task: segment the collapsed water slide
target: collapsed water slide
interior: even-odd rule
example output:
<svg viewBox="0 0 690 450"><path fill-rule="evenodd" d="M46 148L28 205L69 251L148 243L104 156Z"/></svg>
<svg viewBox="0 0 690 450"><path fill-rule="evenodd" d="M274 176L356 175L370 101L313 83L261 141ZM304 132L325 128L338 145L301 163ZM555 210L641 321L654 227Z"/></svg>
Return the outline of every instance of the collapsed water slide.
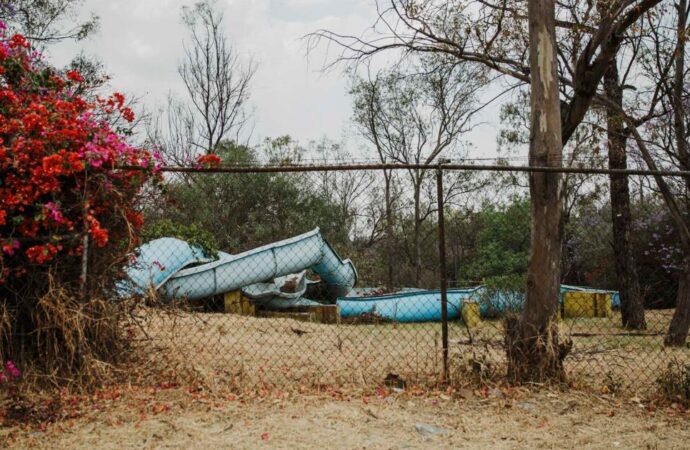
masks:
<svg viewBox="0 0 690 450"><path fill-rule="evenodd" d="M440 321L442 316L441 307L441 293L437 290L404 290L394 293L379 295L371 295L372 290L362 289L353 289L347 297L338 298L337 303L341 309L341 317L346 318L353 318L369 314L393 321L400 322L417 322ZM449 320L458 319L461 315L462 306L464 302L478 303L481 318L498 318L507 312L521 312L525 299L524 293L510 291L488 292L484 286L480 286L472 288L447 290L447 311ZM616 309L620 308L620 299L618 291L614 291L567 285L561 285L560 289L559 304L563 303L564 293L571 292L607 293L612 295L612 307Z"/></svg>
<svg viewBox="0 0 690 450"><path fill-rule="evenodd" d="M152 288L168 299L184 298L192 300L205 298L245 288L259 297L262 291L258 288L252 289L252 285L266 282L310 269L318 275L322 281L344 295L357 283L357 271L349 259L342 260L316 227L310 232L234 255L219 252L219 258L211 262L204 256L202 251L180 240L169 238L154 240L141 247L135 262L126 268L130 281L117 287L121 293L143 293Z"/></svg>
<svg viewBox="0 0 690 450"><path fill-rule="evenodd" d="M405 322L438 321L441 317L441 296L439 291L426 291L418 289L407 289L393 294L373 295L377 288L352 289L357 280L357 273L351 260L342 260L317 230L235 255L220 252L217 259L210 258L200 249L178 239L164 238L149 242L138 249L135 260L127 267L128 281L120 283L117 288L121 296L146 293L153 288L167 298L199 299L240 289L247 297L272 309L280 309L317 304L305 297L308 285L315 282L307 280L305 270L310 269L317 273L341 308L341 317L355 317L364 314L374 314L394 321ZM448 318L459 318L463 302L479 302L481 317L493 317L509 311L520 311L524 302L524 294L511 292L496 292L488 295L483 286L469 289L449 289L448 294ZM560 303L565 292L603 292L612 294L612 305L614 309L621 307L618 292L573 286L561 285Z"/></svg>
<svg viewBox="0 0 690 450"><path fill-rule="evenodd" d="M337 303L341 311L341 318L353 318L367 314L371 314L385 319L397 322L419 322L440 321L442 317L441 293L437 290L403 290L405 291L388 294L371 296L364 292L364 296L338 298ZM467 289L447 289L447 316L450 321L460 318L463 303L468 301L477 302L477 287Z"/></svg>

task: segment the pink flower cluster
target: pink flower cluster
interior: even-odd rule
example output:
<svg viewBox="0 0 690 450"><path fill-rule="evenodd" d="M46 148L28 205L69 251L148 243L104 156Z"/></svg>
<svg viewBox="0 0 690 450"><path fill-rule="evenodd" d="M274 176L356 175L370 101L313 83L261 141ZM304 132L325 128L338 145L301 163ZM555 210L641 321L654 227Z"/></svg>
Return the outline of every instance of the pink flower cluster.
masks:
<svg viewBox="0 0 690 450"><path fill-rule="evenodd" d="M20 371L11 360L8 360L5 365L4 370L0 370L0 383L5 383L10 381L14 379L17 379L21 377L21 373Z"/></svg>

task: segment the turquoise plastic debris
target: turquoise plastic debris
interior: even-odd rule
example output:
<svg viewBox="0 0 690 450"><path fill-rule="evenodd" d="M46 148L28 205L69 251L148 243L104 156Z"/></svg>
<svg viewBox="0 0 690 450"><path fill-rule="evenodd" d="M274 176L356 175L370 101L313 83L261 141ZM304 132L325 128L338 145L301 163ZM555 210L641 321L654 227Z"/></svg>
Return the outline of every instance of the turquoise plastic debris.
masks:
<svg viewBox="0 0 690 450"><path fill-rule="evenodd" d="M340 287L343 292L347 292L356 284L358 276L354 264L348 259L341 259L316 228L310 232L227 257L214 262L179 271L159 289L166 298L186 298L191 300L209 297L238 289L257 283L296 273L306 269L311 269L320 276L321 280L332 286Z"/></svg>
<svg viewBox="0 0 690 450"><path fill-rule="evenodd" d="M316 282L308 280L306 276L306 270L299 273L279 277L270 282L253 284L242 288L242 294L251 299L253 303L270 310L284 310L297 307L312 306L317 306L322 304L304 297L307 289L308 285Z"/></svg>
<svg viewBox="0 0 690 450"><path fill-rule="evenodd" d="M182 240L171 238L160 238L149 242L139 247L133 256L135 260L125 268L127 279L119 282L116 288L118 295L122 297L145 294L149 289L158 289L175 274L184 268L194 264L207 263L214 260L206 255L201 248L193 246Z"/></svg>
<svg viewBox="0 0 690 450"><path fill-rule="evenodd" d="M337 303L341 309L341 317L346 318L356 317L365 314L374 314L386 319L399 322L416 322L441 321L441 300L440 291L418 290L414 288L402 289L394 294L378 295L366 295L377 290L376 288L359 288L351 291L350 296L338 298ZM468 301L480 303L480 314L482 318L497 318L508 312L521 312L525 299L524 293L505 291L492 293L489 298L483 285L474 288L454 289L448 289L448 319L452 320L460 318L462 303ZM612 305L615 309L620 307L620 299L617 291L604 290L584 287L564 285L560 288L561 294L559 300L562 304L564 292L602 292L612 294Z"/></svg>
<svg viewBox="0 0 690 450"><path fill-rule="evenodd" d="M357 317L365 314L372 314L385 319L398 322L425 322L441 320L441 293L437 290L426 290L397 293L377 296L361 297L346 297L337 299L337 304L340 308L341 318L347 318ZM468 289L451 289L447 291L447 308L449 321L460 318L463 301L477 301L476 295L478 288Z"/></svg>
<svg viewBox="0 0 690 450"><path fill-rule="evenodd" d="M272 282L256 283L248 286L242 287L242 294L256 302L267 302L274 299L295 300L305 295L308 283L306 275L306 270L296 274L292 274L275 278Z"/></svg>
<svg viewBox="0 0 690 450"><path fill-rule="evenodd" d="M167 299L179 298L192 300L211 297L259 283L267 283L281 277L311 269L327 284L335 286L339 292L349 292L357 282L357 271L349 259L341 259L316 227L310 232L234 255L220 252L217 261L205 257L202 250L180 240L172 238L157 239L141 246L135 254L135 260L125 269L129 279L117 284L117 291L121 297L144 293L151 289L157 290Z"/></svg>

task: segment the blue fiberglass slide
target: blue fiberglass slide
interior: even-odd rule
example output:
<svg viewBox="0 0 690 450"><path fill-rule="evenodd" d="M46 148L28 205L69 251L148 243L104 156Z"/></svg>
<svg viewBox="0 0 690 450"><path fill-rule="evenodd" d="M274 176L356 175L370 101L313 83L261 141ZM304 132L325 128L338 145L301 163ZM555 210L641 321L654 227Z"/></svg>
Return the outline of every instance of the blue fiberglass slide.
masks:
<svg viewBox="0 0 690 450"><path fill-rule="evenodd" d="M337 303L340 307L341 317L348 318L360 316L364 314L374 314L393 321L402 322L418 322L441 321L441 292L436 290L413 291L376 296L352 297L338 298ZM447 294L447 303L448 319L452 320L460 317L463 301L478 301L477 294L479 288L470 288L468 289L448 289Z"/></svg>
<svg viewBox="0 0 690 450"><path fill-rule="evenodd" d="M357 271L349 259L342 260L316 228L310 232L234 255L220 252L218 260L209 261L201 251L180 240L169 238L156 239L140 247L135 261L126 268L129 280L119 284L118 291L122 296L143 293L152 288L157 290L166 298L202 299L309 269L313 270L324 283L341 288L342 292L348 292L357 282Z"/></svg>
<svg viewBox="0 0 690 450"><path fill-rule="evenodd" d="M405 290L394 293L382 295L367 295L371 291L365 288L352 290L350 296L338 298L337 303L341 309L341 318L352 318L367 314L373 314L392 321L401 322L418 322L441 321L441 295L439 290ZM508 311L517 312L522 309L524 301L524 294L515 292L495 292L489 298L483 285L474 288L456 289L447 290L448 319L452 320L460 318L463 302L475 302L479 304L481 318L499 317ZM620 298L618 292L577 286L561 285L561 293L559 301L563 302L563 294L567 292L597 292L610 293L612 297L612 307L617 310L620 306Z"/></svg>

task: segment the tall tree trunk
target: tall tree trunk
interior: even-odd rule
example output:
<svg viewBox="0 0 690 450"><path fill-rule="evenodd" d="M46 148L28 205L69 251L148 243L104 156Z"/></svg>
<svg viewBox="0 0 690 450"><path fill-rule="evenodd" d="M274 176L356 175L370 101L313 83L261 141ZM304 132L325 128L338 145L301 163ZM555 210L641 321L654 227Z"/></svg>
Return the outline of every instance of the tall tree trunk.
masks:
<svg viewBox="0 0 690 450"><path fill-rule="evenodd" d="M386 245L387 269L387 289L391 291L394 287L394 248L393 223L393 211L391 186L392 180L391 181L392 175L389 171L384 170L385 184L385 191L386 237L385 245Z"/></svg>
<svg viewBox="0 0 690 450"><path fill-rule="evenodd" d="M675 69L671 99L674 115L674 134L676 146L676 152L681 169L690 170L690 155L688 147L686 129L686 121L690 113L684 103L685 80L684 75L686 70L685 65L685 54L687 34L686 18L687 16L688 4L687 0L679 0L677 7L678 12L677 31L677 46L675 56ZM690 178L685 177L686 186L690 186Z"/></svg>
<svg viewBox="0 0 690 450"><path fill-rule="evenodd" d="M640 330L646 329L644 307L635 260L630 242L632 219L631 221L630 198L628 177L624 175L610 174L610 197L612 218L614 259L621 304L622 325L626 328ZM615 108L606 107L609 168L614 169L627 169L627 164L625 122ZM604 76L604 86L607 97L621 110L623 109L623 92L620 84L616 60L614 59Z"/></svg>
<svg viewBox="0 0 690 450"><path fill-rule="evenodd" d="M506 322L506 343L508 362L508 375L515 381L523 382L565 378L563 360L572 346L571 342L559 343L558 328L555 319L559 302L563 222L562 176L557 173L530 173L531 215L531 244L525 305L519 319L509 318ZM555 44L555 13L554 0L528 0L531 88L531 128L529 158L531 166L561 167L562 161L561 125Z"/></svg>
<svg viewBox="0 0 690 450"><path fill-rule="evenodd" d="M673 92L671 93L674 116L674 128L676 151L681 168L686 170L690 169L690 157L687 146L685 121L687 112L683 102L685 63L686 32L687 0L680 0L676 6L678 15L677 28L677 45L675 57L675 72L673 86ZM679 279L676 308L664 342L668 346L681 346L685 345L690 325L690 242L686 241L684 247L685 258L683 267L679 274ZM690 185L690 179L685 178L686 187ZM681 220L686 220L681 216Z"/></svg>
<svg viewBox="0 0 690 450"><path fill-rule="evenodd" d="M666 336L664 342L666 346L681 346L685 345L690 327L690 268L686 263L679 274L676 307Z"/></svg>
<svg viewBox="0 0 690 450"><path fill-rule="evenodd" d="M661 175L653 175L656 183L672 218L679 236L679 244L685 256L679 276L679 282L676 308L664 342L668 346L684 346L690 325L690 300L688 299L690 284L688 277L690 273L690 230L675 196L671 188ZM657 172L658 168L645 142L631 119L627 118L628 125L636 141L642 157L650 170Z"/></svg>

